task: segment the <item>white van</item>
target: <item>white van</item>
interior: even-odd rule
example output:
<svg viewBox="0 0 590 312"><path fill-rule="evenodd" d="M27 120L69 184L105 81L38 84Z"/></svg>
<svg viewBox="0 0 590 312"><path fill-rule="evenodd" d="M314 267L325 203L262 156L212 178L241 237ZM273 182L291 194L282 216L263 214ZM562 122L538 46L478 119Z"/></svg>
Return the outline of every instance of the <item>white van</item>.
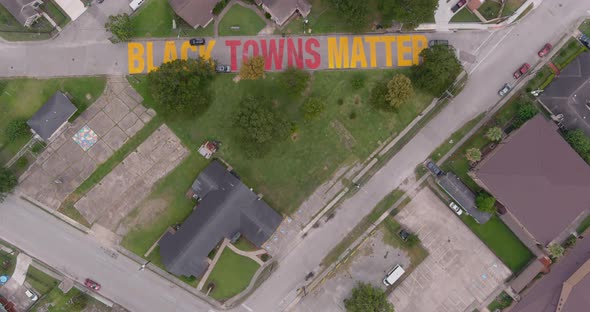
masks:
<svg viewBox="0 0 590 312"><path fill-rule="evenodd" d="M139 7L140 6L146 1L144 0L133 0L129 5L133 11L137 10Z"/></svg>
<svg viewBox="0 0 590 312"><path fill-rule="evenodd" d="M405 272L402 266L398 264L387 274L383 281L384 285L389 286L393 285Z"/></svg>

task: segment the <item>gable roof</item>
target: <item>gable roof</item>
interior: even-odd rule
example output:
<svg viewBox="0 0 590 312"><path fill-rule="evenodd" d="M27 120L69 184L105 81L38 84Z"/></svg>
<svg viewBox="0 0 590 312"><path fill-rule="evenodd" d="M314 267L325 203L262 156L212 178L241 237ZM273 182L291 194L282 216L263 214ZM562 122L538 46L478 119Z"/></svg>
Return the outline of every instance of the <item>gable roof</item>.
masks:
<svg viewBox="0 0 590 312"><path fill-rule="evenodd" d="M545 245L552 241L559 234L578 216L585 210L590 208L590 168L559 134L556 125L539 114L512 134L475 168L475 175L489 190L518 220L533 236L537 241Z"/></svg>
<svg viewBox="0 0 590 312"><path fill-rule="evenodd" d="M57 91L27 122L27 123L32 130L44 140L48 140L59 128L62 125L78 110L71 102L66 95L59 91Z"/></svg>
<svg viewBox="0 0 590 312"><path fill-rule="evenodd" d="M6 8L17 20L17 21L23 25L25 25L28 19L33 16L37 15L39 13L35 9L31 4L34 1L30 0L0 0L0 4Z"/></svg>
<svg viewBox="0 0 590 312"><path fill-rule="evenodd" d="M169 0L170 5L178 16L179 16L192 27L195 28L199 26L201 27L205 27L213 20L214 16L212 11L215 6L220 0Z"/></svg>
<svg viewBox="0 0 590 312"><path fill-rule="evenodd" d="M282 221L282 216L277 213L255 194L234 175L226 169L224 165L217 161L213 161L197 178L192 187L193 192L202 199L193 212L175 234L166 233L159 243L162 259L168 271L174 274L198 277L202 275L208 266L207 255L223 238L230 238L239 231L244 237L260 248L275 231Z"/></svg>
<svg viewBox="0 0 590 312"><path fill-rule="evenodd" d="M258 5L264 5L269 13L273 16L277 24L281 25L285 23L289 17L295 13L295 11L299 11L301 15L306 16L310 13L311 8L311 4L305 0L256 0Z"/></svg>

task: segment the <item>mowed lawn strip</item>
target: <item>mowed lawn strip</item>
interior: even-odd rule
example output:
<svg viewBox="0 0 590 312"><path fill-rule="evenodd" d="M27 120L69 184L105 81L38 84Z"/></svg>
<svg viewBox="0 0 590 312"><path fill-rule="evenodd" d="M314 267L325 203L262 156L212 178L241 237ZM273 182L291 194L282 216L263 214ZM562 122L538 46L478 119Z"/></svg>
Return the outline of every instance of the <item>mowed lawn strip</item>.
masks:
<svg viewBox="0 0 590 312"><path fill-rule="evenodd" d="M199 27L196 29L193 28L176 15L167 0L147 0L131 18L133 33L133 37L137 38L164 37L177 37L175 36L186 37L201 36L212 37L214 33L214 24L213 20L206 28ZM176 20L176 29L173 29L173 20Z"/></svg>
<svg viewBox="0 0 590 312"><path fill-rule="evenodd" d="M223 17L219 24L219 35L222 36L248 35L255 36L267 25L252 9L236 4L234 4ZM230 29L233 26L238 26L240 29L234 30Z"/></svg>
<svg viewBox="0 0 590 312"><path fill-rule="evenodd" d="M237 254L228 248L225 248L222 253L204 286L203 291L207 291L207 288L210 283L216 284L210 296L217 300L222 300L231 298L246 289L259 267L258 263L251 259Z"/></svg>
<svg viewBox="0 0 590 312"><path fill-rule="evenodd" d="M29 136L20 138L13 142L9 142L5 132L5 126L13 120L22 119L28 120L56 91L66 92L73 98L72 102L78 109L77 113L72 117L74 118L82 112L102 94L106 84L106 79L103 77L86 77L80 78L40 79L22 79L0 80L0 164L4 163L14 156L30 138Z"/></svg>
<svg viewBox="0 0 590 312"><path fill-rule="evenodd" d="M59 284L59 281L50 276L38 269L33 266L29 266L26 276L25 280L40 296L46 294Z"/></svg>

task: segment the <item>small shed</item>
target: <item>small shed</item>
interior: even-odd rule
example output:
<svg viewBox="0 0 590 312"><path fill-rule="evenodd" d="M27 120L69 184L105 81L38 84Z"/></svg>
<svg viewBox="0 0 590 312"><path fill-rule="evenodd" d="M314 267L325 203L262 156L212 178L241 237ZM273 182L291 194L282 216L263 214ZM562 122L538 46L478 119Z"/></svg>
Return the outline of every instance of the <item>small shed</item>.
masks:
<svg viewBox="0 0 590 312"><path fill-rule="evenodd" d="M50 141L53 137L67 122L74 114L78 110L64 93L57 91L27 122L33 133L36 137L46 142Z"/></svg>

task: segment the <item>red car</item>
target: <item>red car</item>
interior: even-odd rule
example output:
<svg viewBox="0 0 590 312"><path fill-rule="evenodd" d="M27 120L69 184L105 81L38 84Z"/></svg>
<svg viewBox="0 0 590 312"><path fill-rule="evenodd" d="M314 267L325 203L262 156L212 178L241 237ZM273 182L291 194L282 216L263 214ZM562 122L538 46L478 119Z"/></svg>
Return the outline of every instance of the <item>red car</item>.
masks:
<svg viewBox="0 0 590 312"><path fill-rule="evenodd" d="M527 73L530 68L530 64L526 63L524 63L515 73L514 71L513 77L516 79L520 78L523 74Z"/></svg>
<svg viewBox="0 0 590 312"><path fill-rule="evenodd" d="M546 43L542 49L538 52L538 56L541 57L543 57L549 53L552 48L552 45L550 43Z"/></svg>
<svg viewBox="0 0 590 312"><path fill-rule="evenodd" d="M87 278L84 283L86 287L94 291L99 291L101 287L101 285L96 282L92 280Z"/></svg>

